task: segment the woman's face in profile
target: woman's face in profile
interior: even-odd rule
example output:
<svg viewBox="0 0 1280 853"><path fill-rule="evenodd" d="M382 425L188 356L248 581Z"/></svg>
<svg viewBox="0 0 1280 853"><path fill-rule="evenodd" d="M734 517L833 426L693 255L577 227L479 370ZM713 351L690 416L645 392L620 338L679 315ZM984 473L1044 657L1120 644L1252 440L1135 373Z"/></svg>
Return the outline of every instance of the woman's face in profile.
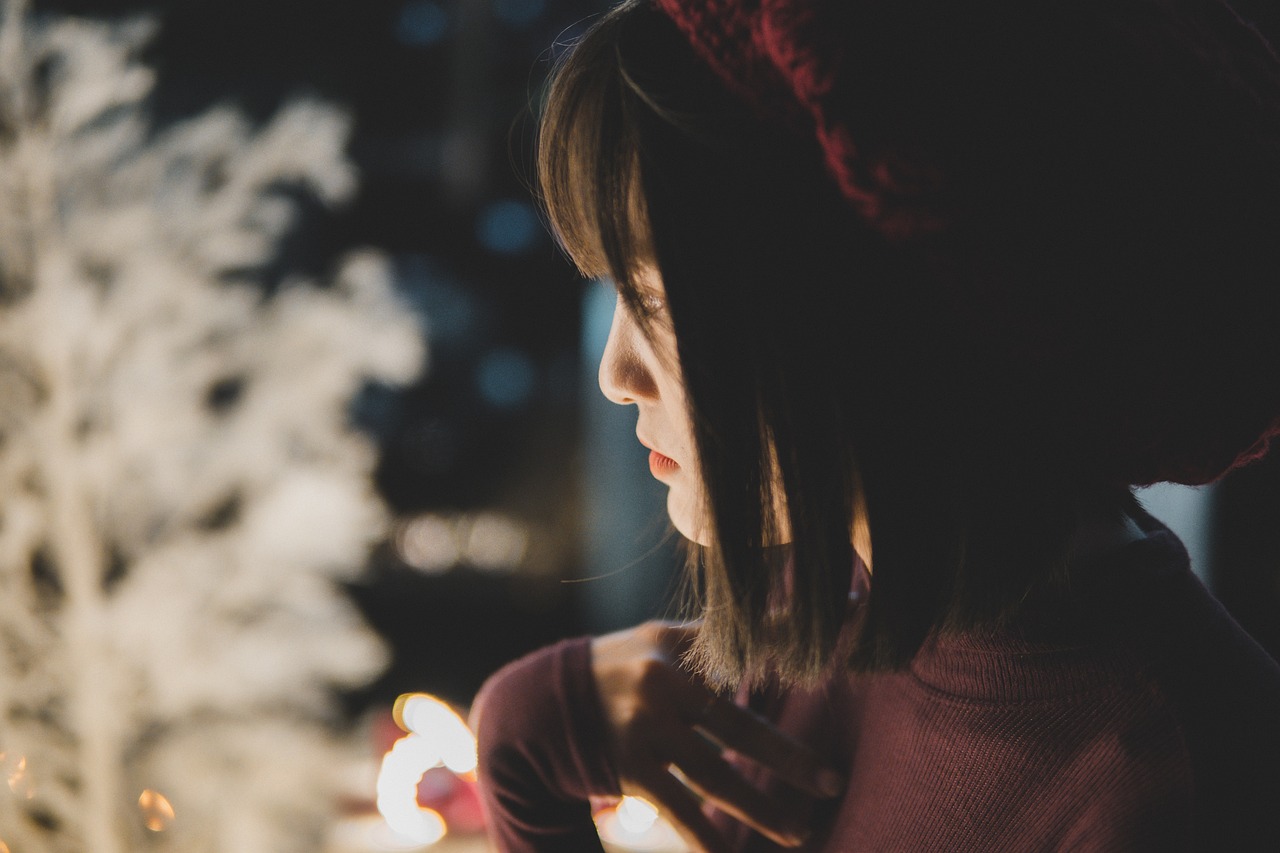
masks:
<svg viewBox="0 0 1280 853"><path fill-rule="evenodd" d="M636 280L648 316L647 329L620 298L616 303L609 336L600 364L598 378L603 394L611 401L621 405L636 404L638 411L637 438L650 452L649 467L653 476L668 486L667 511L673 525L685 538L702 545L708 544L704 494L688 410L676 355L676 342L660 276L656 270L646 269ZM871 567L871 541L865 512L859 504L851 529L853 545L866 566ZM778 489L774 494L779 544L790 540L786 509Z"/></svg>
<svg viewBox="0 0 1280 853"><path fill-rule="evenodd" d="M650 452L650 472L669 488L667 507L672 524L685 538L706 545L703 521L703 493L682 381L678 370L674 333L666 306L664 289L657 271L650 268L640 274L637 281L648 318L648 331L620 298L616 304L607 343L599 368L599 385L608 400L622 405L633 404L638 408L637 438Z"/></svg>

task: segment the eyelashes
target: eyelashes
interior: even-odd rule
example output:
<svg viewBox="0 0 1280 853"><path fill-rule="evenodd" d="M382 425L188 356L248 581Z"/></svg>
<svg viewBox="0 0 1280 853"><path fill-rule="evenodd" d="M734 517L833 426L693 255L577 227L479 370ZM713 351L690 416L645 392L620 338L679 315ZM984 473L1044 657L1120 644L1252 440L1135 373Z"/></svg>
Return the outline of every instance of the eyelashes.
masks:
<svg viewBox="0 0 1280 853"><path fill-rule="evenodd" d="M635 295L634 301L625 297L623 291L610 279L600 279L601 284L613 291L621 304L625 304L639 319L651 320L667 313L667 303L665 299L649 290L641 288L637 288L632 291Z"/></svg>
<svg viewBox="0 0 1280 853"><path fill-rule="evenodd" d="M666 304L665 300L657 296L643 293L639 295L638 304L639 309L643 316L650 318L654 317L666 311Z"/></svg>

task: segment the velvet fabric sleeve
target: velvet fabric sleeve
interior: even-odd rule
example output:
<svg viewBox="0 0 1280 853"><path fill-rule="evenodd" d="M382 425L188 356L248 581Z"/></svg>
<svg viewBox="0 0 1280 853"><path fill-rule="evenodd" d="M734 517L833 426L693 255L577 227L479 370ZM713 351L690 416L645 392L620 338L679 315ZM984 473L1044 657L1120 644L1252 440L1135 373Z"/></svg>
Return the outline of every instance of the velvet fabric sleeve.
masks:
<svg viewBox="0 0 1280 853"><path fill-rule="evenodd" d="M590 637L570 639L534 652L502 668L485 682L473 705L472 719L479 745L478 775L491 839L502 853L550 853L554 851L598 851L602 849L592 818L590 798L619 796L619 783L604 746L604 722L592 675Z"/></svg>

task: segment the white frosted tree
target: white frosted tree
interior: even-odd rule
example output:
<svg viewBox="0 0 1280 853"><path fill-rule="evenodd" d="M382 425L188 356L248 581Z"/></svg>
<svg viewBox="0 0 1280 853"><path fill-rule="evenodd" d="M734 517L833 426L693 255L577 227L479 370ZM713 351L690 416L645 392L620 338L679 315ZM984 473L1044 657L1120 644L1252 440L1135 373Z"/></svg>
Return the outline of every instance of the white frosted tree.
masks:
<svg viewBox="0 0 1280 853"><path fill-rule="evenodd" d="M135 57L151 25L28 16L19 1L3 0L0 57L0 840L16 853L161 851L271 853L317 850L349 746L334 731L333 688L365 683L385 665L385 650L336 585L361 569L387 518L370 480L376 448L349 424L350 401L366 381L408 383L424 362L417 322L397 299L382 260L370 251L349 256L329 281L289 281L268 292L251 275L275 257L298 212L283 186L335 203L352 193L355 174L342 155L348 125L341 112L313 102L294 103L259 129L228 107L153 132L144 107L154 77Z"/></svg>

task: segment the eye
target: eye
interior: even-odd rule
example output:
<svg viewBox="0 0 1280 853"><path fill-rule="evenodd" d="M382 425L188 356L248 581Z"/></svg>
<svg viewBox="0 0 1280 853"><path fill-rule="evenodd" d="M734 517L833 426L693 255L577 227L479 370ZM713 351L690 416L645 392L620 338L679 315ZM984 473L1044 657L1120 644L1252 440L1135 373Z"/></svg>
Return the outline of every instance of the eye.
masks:
<svg viewBox="0 0 1280 853"><path fill-rule="evenodd" d="M666 303L664 299L655 295L646 293L640 293L638 302L641 313L647 317L652 317L665 311L666 309Z"/></svg>

